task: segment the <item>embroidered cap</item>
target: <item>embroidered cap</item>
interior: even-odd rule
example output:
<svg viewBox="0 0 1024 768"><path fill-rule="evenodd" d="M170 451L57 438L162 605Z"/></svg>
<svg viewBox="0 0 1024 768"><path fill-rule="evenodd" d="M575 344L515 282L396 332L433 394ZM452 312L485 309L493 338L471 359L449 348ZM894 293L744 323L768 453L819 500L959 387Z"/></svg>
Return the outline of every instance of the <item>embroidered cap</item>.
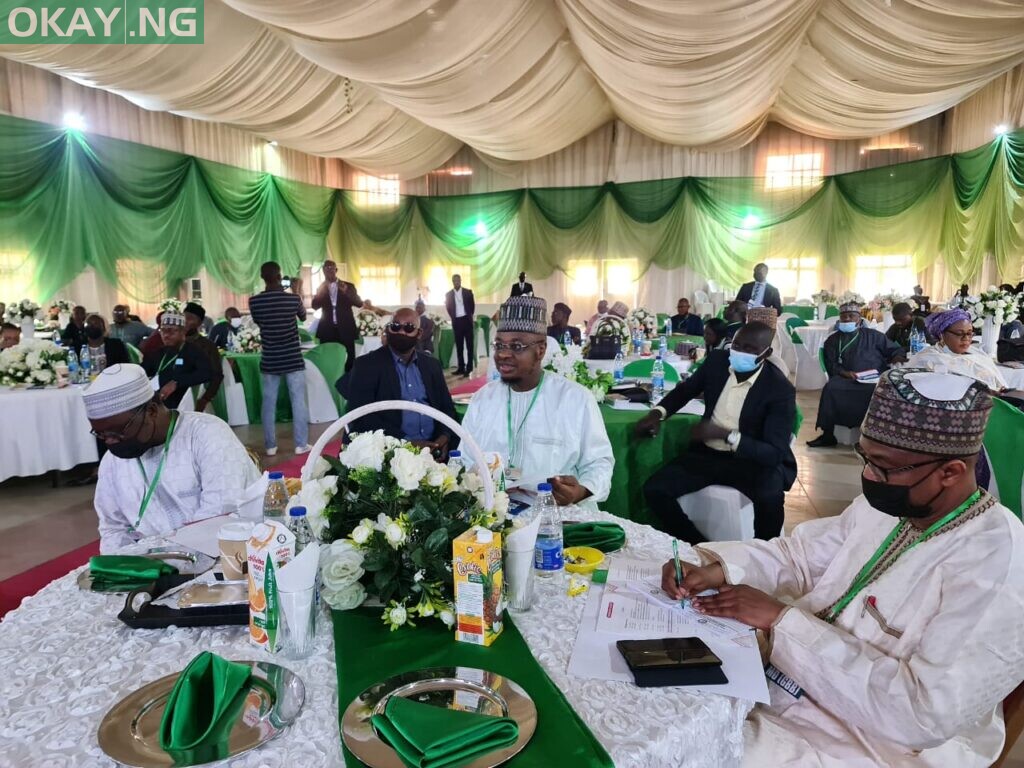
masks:
<svg viewBox="0 0 1024 768"><path fill-rule="evenodd" d="M497 328L497 332L514 332L527 333L545 336L547 332L547 308L546 301L542 298L530 296L517 296L509 299L500 306Z"/></svg>
<svg viewBox="0 0 1024 768"><path fill-rule="evenodd" d="M183 315L179 313L169 312L164 312L160 319L160 326L183 327L185 326L185 320Z"/></svg>
<svg viewBox="0 0 1024 768"><path fill-rule="evenodd" d="M762 323L774 331L776 329L778 316L775 307L749 307L746 313L746 323L758 322Z"/></svg>
<svg viewBox="0 0 1024 768"><path fill-rule="evenodd" d="M859 313L861 309L862 305L860 303L851 301L840 305L839 309L840 313L847 312L854 312Z"/></svg>
<svg viewBox="0 0 1024 768"><path fill-rule="evenodd" d="M141 366L133 364L118 364L105 368L83 391L82 395L88 419L101 419L130 411L152 400L154 393L150 380Z"/></svg>
<svg viewBox="0 0 1024 768"><path fill-rule="evenodd" d="M890 369L882 375L874 392L861 428L863 435L885 445L919 453L943 456L970 456L981 450L992 401L988 388L973 378L949 373L938 373L918 368Z"/></svg>
<svg viewBox="0 0 1024 768"><path fill-rule="evenodd" d="M623 301L616 301L609 310L609 313L623 319L625 319L628 313L628 307Z"/></svg>

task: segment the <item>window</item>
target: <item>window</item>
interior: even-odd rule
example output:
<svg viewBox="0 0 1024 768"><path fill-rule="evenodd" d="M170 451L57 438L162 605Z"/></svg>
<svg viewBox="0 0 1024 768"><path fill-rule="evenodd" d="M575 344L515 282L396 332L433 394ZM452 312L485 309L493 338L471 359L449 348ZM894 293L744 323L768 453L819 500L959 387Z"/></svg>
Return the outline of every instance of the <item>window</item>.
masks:
<svg viewBox="0 0 1024 768"><path fill-rule="evenodd" d="M821 182L823 153L803 153L788 155L771 155L767 157L765 180L765 190L778 190L799 187L813 186Z"/></svg>
<svg viewBox="0 0 1024 768"><path fill-rule="evenodd" d="M637 297L639 265L637 259L604 259L602 260L570 260L567 266L567 274L569 282L569 293L574 299L581 300L584 305L596 304L600 299L605 299L611 303L622 301L632 309L636 306Z"/></svg>
<svg viewBox="0 0 1024 768"><path fill-rule="evenodd" d="M393 206L398 204L400 193L400 179L394 178L378 177L359 173L355 178L356 192L360 193L355 199L359 204L369 206Z"/></svg>
<svg viewBox="0 0 1024 768"><path fill-rule="evenodd" d="M401 293L400 270L398 266L386 266L382 267L360 267L357 289L361 298L370 300L376 306L401 304Z"/></svg>
<svg viewBox="0 0 1024 768"><path fill-rule="evenodd" d="M16 302L26 298L33 298L34 289L32 276L33 270L28 261L28 254L23 252L0 251L0 299L11 302Z"/></svg>
<svg viewBox="0 0 1024 768"><path fill-rule="evenodd" d="M190 296L191 300L201 302L203 297L202 292L202 281L198 278L192 278L190 281Z"/></svg>
<svg viewBox="0 0 1024 768"><path fill-rule="evenodd" d="M787 300L809 299L820 287L820 257L792 257L790 258L770 258L765 261L769 268L769 282L778 288L783 298Z"/></svg>
<svg viewBox="0 0 1024 768"><path fill-rule="evenodd" d="M893 292L908 295L918 279L913 267L913 258L909 255L860 255L855 258L854 290L866 299L870 299L878 294Z"/></svg>
<svg viewBox="0 0 1024 768"><path fill-rule="evenodd" d="M424 284L419 288L425 303L436 305L443 304L447 291L452 289L452 276L456 274L461 276L463 286L472 289L471 267L462 265L433 265L428 268L425 276Z"/></svg>

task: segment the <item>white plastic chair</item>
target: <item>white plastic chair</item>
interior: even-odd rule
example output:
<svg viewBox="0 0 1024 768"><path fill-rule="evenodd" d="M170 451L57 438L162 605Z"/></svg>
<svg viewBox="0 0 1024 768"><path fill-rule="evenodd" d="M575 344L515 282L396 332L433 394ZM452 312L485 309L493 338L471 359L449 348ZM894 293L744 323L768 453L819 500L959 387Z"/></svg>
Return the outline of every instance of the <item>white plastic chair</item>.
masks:
<svg viewBox="0 0 1024 768"><path fill-rule="evenodd" d="M754 538L754 510L752 502L743 494L736 489L726 486L712 485L693 493L679 497L678 501L682 509L690 520L709 541L746 541Z"/></svg>

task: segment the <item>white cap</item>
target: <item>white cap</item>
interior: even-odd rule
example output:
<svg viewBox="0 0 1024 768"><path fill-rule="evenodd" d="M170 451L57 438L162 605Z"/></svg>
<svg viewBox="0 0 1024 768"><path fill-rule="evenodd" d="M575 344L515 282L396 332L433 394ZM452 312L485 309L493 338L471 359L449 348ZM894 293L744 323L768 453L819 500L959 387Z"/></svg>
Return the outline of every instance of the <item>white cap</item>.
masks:
<svg viewBox="0 0 1024 768"><path fill-rule="evenodd" d="M476 537L477 543L482 544L492 543L493 539L493 532L486 528L479 526L476 529Z"/></svg>
<svg viewBox="0 0 1024 768"><path fill-rule="evenodd" d="M83 399L86 409L87 416L91 419L105 418L130 411L153 400L154 393L149 378L141 366L133 364L117 364L104 369L83 392Z"/></svg>

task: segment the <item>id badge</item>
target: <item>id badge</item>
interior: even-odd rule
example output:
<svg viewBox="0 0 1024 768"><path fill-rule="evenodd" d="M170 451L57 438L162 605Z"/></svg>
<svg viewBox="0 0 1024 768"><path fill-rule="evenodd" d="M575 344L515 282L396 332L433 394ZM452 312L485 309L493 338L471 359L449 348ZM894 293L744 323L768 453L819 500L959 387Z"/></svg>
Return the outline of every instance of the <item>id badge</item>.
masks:
<svg viewBox="0 0 1024 768"><path fill-rule="evenodd" d="M803 694L802 688L798 683L787 676L771 664L768 664L765 670L765 675L768 680L773 683L793 697L799 699Z"/></svg>
<svg viewBox="0 0 1024 768"><path fill-rule="evenodd" d="M175 362L175 366L183 366L184 362L183 358L178 357Z"/></svg>
<svg viewBox="0 0 1024 768"><path fill-rule="evenodd" d="M507 481L508 481L511 488L517 486L522 477L522 473L521 468L508 468L505 473Z"/></svg>

